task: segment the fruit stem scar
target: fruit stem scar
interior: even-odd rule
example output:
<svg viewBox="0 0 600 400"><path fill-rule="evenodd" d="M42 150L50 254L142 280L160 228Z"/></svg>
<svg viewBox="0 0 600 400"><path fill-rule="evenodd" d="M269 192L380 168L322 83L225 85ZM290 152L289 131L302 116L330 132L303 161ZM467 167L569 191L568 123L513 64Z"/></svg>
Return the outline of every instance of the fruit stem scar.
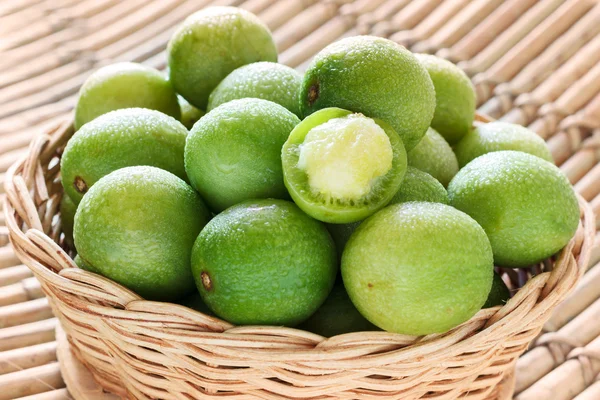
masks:
<svg viewBox="0 0 600 400"><path fill-rule="evenodd" d="M201 279L203 286L207 291L211 291L212 289L212 282L210 277L208 273L204 271L202 272L201 273Z"/></svg>
<svg viewBox="0 0 600 400"><path fill-rule="evenodd" d="M309 106L311 106L315 103L319 96L320 87L318 82L314 82L310 87L308 93L308 102Z"/></svg>
<svg viewBox="0 0 600 400"><path fill-rule="evenodd" d="M80 193L86 193L88 189L88 187L85 181L80 176L76 176L74 180L74 186L76 190Z"/></svg>

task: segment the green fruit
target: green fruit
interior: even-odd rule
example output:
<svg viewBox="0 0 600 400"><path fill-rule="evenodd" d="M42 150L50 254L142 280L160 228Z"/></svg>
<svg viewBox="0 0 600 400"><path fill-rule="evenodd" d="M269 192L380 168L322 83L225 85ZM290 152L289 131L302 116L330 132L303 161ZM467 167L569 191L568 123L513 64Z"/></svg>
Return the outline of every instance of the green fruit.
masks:
<svg viewBox="0 0 600 400"><path fill-rule="evenodd" d="M97 117L111 111L126 108L144 108L156 110L178 119L180 118L180 110L176 94L168 80L156 69L135 63L127 62L121 62L103 67L93 73L84 83L81 87L77 104L75 110L75 129L77 130Z"/></svg>
<svg viewBox="0 0 600 400"><path fill-rule="evenodd" d="M413 167L408 167L403 181L398 191L389 204L393 204L414 201L424 201L448 204L448 195L446 190L441 183L430 175Z"/></svg>
<svg viewBox="0 0 600 400"><path fill-rule="evenodd" d="M470 162L457 174L448 187L450 204L456 208L465 212L475 219L485 230L490 240L493 250L496 264L511 267L526 267L546 259L563 248L574 235L579 223L579 210L577 198L568 180L556 166L540 158L526 153L514 151L499 151L483 155Z"/></svg>
<svg viewBox="0 0 600 400"><path fill-rule="evenodd" d="M331 337L342 334L354 332L374 331L379 329L362 316L352 303L342 283L337 283L334 287L323 305L307 320L297 327L301 329L318 334L325 337Z"/></svg>
<svg viewBox="0 0 600 400"><path fill-rule="evenodd" d="M63 233L64 234L66 243L72 248L73 246L73 231L74 217L76 212L77 206L69 197L68 195L64 194L61 199L60 206L61 225Z"/></svg>
<svg viewBox="0 0 600 400"><path fill-rule="evenodd" d="M282 154L283 169L285 184L291 196L301 209L314 218L328 223L346 223L360 221L386 205L398 190L406 170L406 153L401 140L391 127L381 120L374 120L363 115L336 108L328 108L310 115L293 130L283 147Z"/></svg>
<svg viewBox="0 0 600 400"><path fill-rule="evenodd" d="M185 148L185 167L192 186L200 193L212 210L219 211L245 200L260 198L289 198L283 179L281 160L281 149L291 131L300 121L295 115L278 104L262 99L248 98L229 102L211 111L195 124L189 134Z"/></svg>
<svg viewBox="0 0 600 400"><path fill-rule="evenodd" d="M76 213L74 231L75 244L80 257L89 268L151 300L175 300L193 292L194 284L190 263L192 245L199 232L209 219L210 215L198 194L182 180L169 172L154 167L136 166L117 170L100 179L83 198Z"/></svg>
<svg viewBox="0 0 600 400"><path fill-rule="evenodd" d="M99 273L97 269L92 266L85 263L83 259L77 254L73 260L78 267L84 270L95 273Z"/></svg>
<svg viewBox="0 0 600 400"><path fill-rule="evenodd" d="M199 292L195 291L190 295L180 300L178 303L182 305L209 316L214 316L214 313L210 309L204 302Z"/></svg>
<svg viewBox="0 0 600 400"><path fill-rule="evenodd" d="M553 162L552 156L544 140L534 132L520 125L497 121L479 125L477 128L472 130L456 145L454 150L460 166L462 168L472 160L484 154L496 151L509 150L522 151L539 157L549 162Z"/></svg>
<svg viewBox="0 0 600 400"><path fill-rule="evenodd" d="M277 61L277 51L269 29L253 14L243 9L232 7L209 7L190 15L175 32L169 42L167 50L170 79L176 91L197 108L206 109L209 95L226 76L238 67L260 61Z"/></svg>
<svg viewBox="0 0 600 400"><path fill-rule="evenodd" d="M232 100L244 98L260 98L274 102L284 107L299 117L300 113L298 99L298 94L302 80L302 75L294 69L281 64L270 62L259 62L240 67L232 72L214 89L209 98L207 110L211 110L222 104Z"/></svg>
<svg viewBox="0 0 600 400"><path fill-rule="evenodd" d="M497 306L503 306L510 298L510 292L508 288L504 282L499 274L494 273L491 290L485 303L482 308L489 308Z"/></svg>
<svg viewBox="0 0 600 400"><path fill-rule="evenodd" d="M205 114L202 110L198 109L185 100L183 97L178 95L178 100L180 105L181 113L181 122L187 129L191 129L196 122Z"/></svg>
<svg viewBox="0 0 600 400"><path fill-rule="evenodd" d="M457 142L471 130L475 112L476 102L476 96L474 88L469 78L460 68L448 61L432 55L424 54L416 54L417 58L427 70L435 87L436 107L431 126L439 132L449 144L453 144Z"/></svg>
<svg viewBox="0 0 600 400"><path fill-rule="evenodd" d="M68 142L61 160L61 179L65 191L74 203L78 204L86 192L101 178L111 172L127 166L148 165L164 169L186 180L183 157L186 138L188 132L179 121L157 111L138 108L112 111L83 126Z"/></svg>
<svg viewBox="0 0 600 400"><path fill-rule="evenodd" d="M350 237L362 222L362 220L357 222L345 224L325 224L335 244L336 249L338 254L338 259L342 260L341 259L345 246L348 241Z"/></svg>
<svg viewBox="0 0 600 400"><path fill-rule="evenodd" d="M337 269L334 245L325 227L305 214L293 203L281 200L267 199L243 202L226 210L212 219L201 232L193 247L192 258L192 269L196 284L206 304L219 316L234 324L279 325L293 326L305 320L319 308L330 292L335 280Z"/></svg>
<svg viewBox="0 0 600 400"><path fill-rule="evenodd" d="M343 39L328 46L316 55L306 71L300 94L301 113L306 116L320 109L331 107L338 107L364 114L369 117L381 119L391 125L400 137L407 151L415 147L428 128L434 114L435 104L435 93L433 84L427 72L412 53L401 46L387 39L371 36L356 36Z"/></svg>
<svg viewBox="0 0 600 400"><path fill-rule="evenodd" d="M482 228L469 216L447 205L425 202L410 202L390 206L364 221L350 238L343 253L341 270L344 284L352 301L363 316L376 325L387 331L411 335L422 335L445 332L471 318L483 305L491 288L493 272L493 260L491 246Z"/></svg>
<svg viewBox="0 0 600 400"><path fill-rule="evenodd" d="M446 187L459 169L458 162L454 153L449 145L439 133L430 127L426 134L416 147L408 153L408 165L412 166L431 175Z"/></svg>

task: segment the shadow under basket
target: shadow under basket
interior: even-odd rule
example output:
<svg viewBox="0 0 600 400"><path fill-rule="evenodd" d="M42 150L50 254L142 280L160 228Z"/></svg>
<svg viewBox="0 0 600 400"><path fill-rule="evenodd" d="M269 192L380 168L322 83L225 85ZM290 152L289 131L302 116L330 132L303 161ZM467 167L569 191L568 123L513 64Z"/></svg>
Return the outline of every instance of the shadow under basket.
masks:
<svg viewBox="0 0 600 400"><path fill-rule="evenodd" d="M509 382L516 360L536 337L556 306L574 287L586 269L595 233L595 219L589 205L580 198L581 221L575 236L559 254L527 270L503 270L505 279L510 281L514 294L506 305L482 310L468 321L446 333L417 337L384 332L359 332L328 338L296 329L261 326L236 327L226 322L175 304L146 301L131 291L101 276L79 269L61 243L59 205L62 194L59 160L62 149L73 133L72 120L34 139L27 156L12 166L6 175L6 221L15 253L35 274L61 323L75 356L85 365L103 388L124 398L147 399L205 399L210 398L247 399L315 398L324 399L486 399L511 398L502 382Z"/></svg>

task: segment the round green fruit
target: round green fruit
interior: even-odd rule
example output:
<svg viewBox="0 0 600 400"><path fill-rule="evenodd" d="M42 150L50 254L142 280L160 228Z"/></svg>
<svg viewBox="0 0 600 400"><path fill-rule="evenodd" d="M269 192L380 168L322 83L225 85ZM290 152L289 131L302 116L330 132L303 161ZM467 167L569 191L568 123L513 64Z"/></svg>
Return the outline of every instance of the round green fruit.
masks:
<svg viewBox="0 0 600 400"><path fill-rule="evenodd" d="M435 93L433 84L427 72L412 53L401 46L387 39L371 36L356 36L343 39L328 46L316 55L305 73L300 94L301 111L305 117L318 110L329 107L337 107L361 113L369 117L380 119L390 124L400 137L407 151L415 147L427 130L434 114L435 104Z"/></svg>
<svg viewBox="0 0 600 400"><path fill-rule="evenodd" d="M76 130L80 129L83 125L108 112L119 109L136 107L156 110L178 119L180 118L180 110L176 94L169 81L156 69L135 63L123 62L106 66L101 68L88 77L80 89L79 96L75 110L75 119L74 124Z"/></svg>
<svg viewBox="0 0 600 400"><path fill-rule="evenodd" d="M510 292L508 288L499 274L494 273L491 290L485 303L482 308L489 308L497 306L502 306L507 303L510 298Z"/></svg>
<svg viewBox="0 0 600 400"><path fill-rule="evenodd" d="M71 247L73 247L73 231L74 217L77 209L77 205L70 199L68 195L64 194L61 199L60 206L61 225L63 233L64 234L66 243Z"/></svg>
<svg viewBox="0 0 600 400"><path fill-rule="evenodd" d="M100 179L87 193L79 205L75 216L74 237L78 254L89 269L129 288L149 300L174 300L193 292L194 284L190 262L193 243L202 228L209 220L210 214L198 194L182 180L169 172L154 167L138 166L124 168L113 172Z"/></svg>
<svg viewBox="0 0 600 400"><path fill-rule="evenodd" d="M80 256L78 253L74 258L73 260L77 266L81 269L91 272L95 273L99 273L97 269L96 269L92 266L88 265Z"/></svg>
<svg viewBox="0 0 600 400"><path fill-rule="evenodd" d="M325 302L310 318L297 327L301 329L318 334L325 337L331 337L342 334L354 332L373 331L380 329L363 317L352 303L341 281L335 285Z"/></svg>
<svg viewBox="0 0 600 400"><path fill-rule="evenodd" d="M435 87L436 107L431 126L439 132L449 144L454 144L470 131L474 119L476 103L476 96L474 88L469 78L462 70L452 63L433 55L423 54L416 54L417 58L427 70Z"/></svg>
<svg viewBox="0 0 600 400"><path fill-rule="evenodd" d="M138 108L112 111L97 118L80 129L68 142L61 160L61 177L64 190L74 203L78 204L86 192L101 178L111 172L124 167L140 165L154 166L168 171L186 180L184 164L184 148L188 131L179 121L157 111Z"/></svg>
<svg viewBox="0 0 600 400"><path fill-rule="evenodd" d="M352 301L362 315L379 327L387 331L411 335L424 335L444 332L466 321L479 311L486 300L492 284L493 264L492 250L484 231L474 220L464 213L446 205L426 202L409 202L390 206L364 221L350 238L343 253L341 270L344 284Z"/></svg>
<svg viewBox="0 0 600 400"><path fill-rule="evenodd" d="M458 162L452 149L442 136L438 132L431 128L429 128L426 134L416 147L408 153L408 164L431 175L446 187L459 169Z"/></svg>
<svg viewBox="0 0 600 400"><path fill-rule="evenodd" d="M407 170L400 188L389 204L393 204L414 201L423 201L448 204L448 195L446 190L443 185L430 174L409 166Z"/></svg>
<svg viewBox="0 0 600 400"><path fill-rule="evenodd" d="M387 123L339 108L327 108L314 113L296 126L283 146L282 155L283 169L285 185L293 199L304 212L321 221L332 223L346 223L360 221L386 205L398 190L406 170L406 153L402 142L396 133Z"/></svg>
<svg viewBox="0 0 600 400"><path fill-rule="evenodd" d="M196 284L206 304L220 317L234 324L279 325L293 326L305 320L317 310L325 300L332 288L337 274L337 266L334 245L325 227L305 214L295 204L282 200L267 199L243 202L226 210L212 219L201 232L193 247L192 258L192 269Z"/></svg>
<svg viewBox="0 0 600 400"><path fill-rule="evenodd" d="M298 99L298 94L302 80L302 75L295 70L287 66L272 62L259 62L240 67L232 72L214 89L209 98L207 110L209 111L228 101L244 98L260 98L274 102L284 107L299 117L300 113Z"/></svg>
<svg viewBox="0 0 600 400"><path fill-rule="evenodd" d="M181 122L187 129L191 129L193 126L205 113L201 110L193 106L188 102L182 96L178 95L178 100L180 105L181 113Z"/></svg>
<svg viewBox="0 0 600 400"><path fill-rule="evenodd" d="M458 144L454 148L455 153L461 168L474 159L484 154L496 151L509 150L522 151L539 157L549 162L553 162L551 154L544 140L534 132L523 126L499 121L480 125L466 134Z"/></svg>
<svg viewBox="0 0 600 400"><path fill-rule="evenodd" d="M178 304L182 305L204 314L210 316L214 316L214 313L210 309L204 302L199 292L195 291L190 295L178 301Z"/></svg>
<svg viewBox="0 0 600 400"><path fill-rule="evenodd" d="M192 185L202 196L213 211L219 211L245 200L260 198L289 198L283 179L281 159L281 149L292 130L300 121L295 115L278 104L263 99L247 98L228 102L207 113L191 130L185 146L185 168Z"/></svg>
<svg viewBox="0 0 600 400"><path fill-rule="evenodd" d="M526 267L546 259L563 248L574 235L579 223L579 210L577 198L568 180L556 166L538 157L518 151L499 151L483 155L470 162L457 174L448 187L450 204L456 208L465 212L475 219L485 230L490 240L493 250L496 264L509 267Z"/></svg>
<svg viewBox="0 0 600 400"><path fill-rule="evenodd" d="M253 14L243 9L232 7L209 7L190 15L175 32L169 42L167 50L170 79L176 91L197 108L206 109L209 95L226 76L238 67L260 61L277 61L277 51L269 29Z"/></svg>

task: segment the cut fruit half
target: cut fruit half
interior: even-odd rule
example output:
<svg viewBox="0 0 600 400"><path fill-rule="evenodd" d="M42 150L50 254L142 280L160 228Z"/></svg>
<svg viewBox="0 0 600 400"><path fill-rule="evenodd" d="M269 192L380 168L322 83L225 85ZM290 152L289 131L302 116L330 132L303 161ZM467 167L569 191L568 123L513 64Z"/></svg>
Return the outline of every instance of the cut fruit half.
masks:
<svg viewBox="0 0 600 400"><path fill-rule="evenodd" d="M359 221L371 215L386 205L399 189L407 168L407 158L404 146L398 134L386 122L338 108L327 108L310 115L293 129L282 150L282 159L285 184L293 199L302 210L314 218L328 223L347 223Z"/></svg>

